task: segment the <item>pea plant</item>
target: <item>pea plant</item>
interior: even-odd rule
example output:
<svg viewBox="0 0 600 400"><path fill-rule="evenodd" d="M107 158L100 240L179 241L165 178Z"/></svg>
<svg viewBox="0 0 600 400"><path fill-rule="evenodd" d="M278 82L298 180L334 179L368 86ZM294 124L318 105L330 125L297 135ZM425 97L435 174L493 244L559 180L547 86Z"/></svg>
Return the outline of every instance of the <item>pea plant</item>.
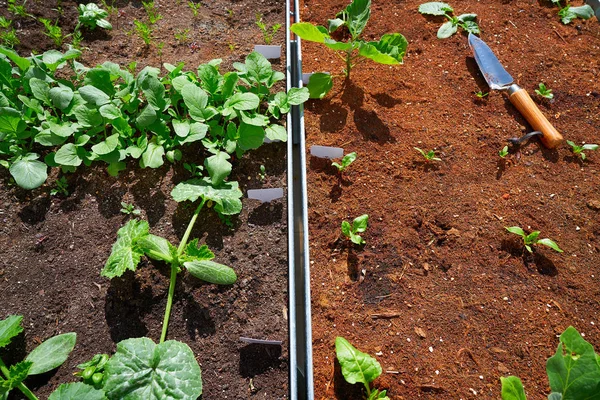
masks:
<svg viewBox="0 0 600 400"><path fill-rule="evenodd" d="M374 358L369 355L358 350L343 337L336 337L335 344L336 352L336 356L341 368L342 375L349 384L363 383L367 400L389 400L385 390L380 391L380 389L372 388L370 384L382 373L382 369L380 363Z"/></svg>
<svg viewBox="0 0 600 400"><path fill-rule="evenodd" d="M342 221L341 228L342 234L353 243L359 245L366 244L365 240L357 233L362 233L366 231L368 222L368 214L364 214L352 220L352 224L346 221Z"/></svg>
<svg viewBox="0 0 600 400"><path fill-rule="evenodd" d="M542 97L543 97L550 100L554 98L554 94L553 94L551 89L547 88L545 84L543 83L539 83L539 85L538 89L535 89L535 93Z"/></svg>
<svg viewBox="0 0 600 400"><path fill-rule="evenodd" d="M586 341L574 327L570 326L560 336L558 347L554 355L547 360L546 369L551 393L548 397L549 400L572 399L592 399L597 398L600 391L600 366L598 362L600 355L596 353L592 344ZM503 400L526 400L524 388L520 379L516 376L500 377L502 386L501 393Z"/></svg>
<svg viewBox="0 0 600 400"><path fill-rule="evenodd" d="M334 162L333 161L332 166L336 167L340 173L344 172L356 159L357 158L357 154L356 152L352 152L343 156L342 161L341 159L341 164Z"/></svg>
<svg viewBox="0 0 600 400"><path fill-rule="evenodd" d="M527 235L522 228L518 226L514 226L512 227L504 227L509 232L515 234L521 237L523 241L525 247L529 253L533 253L533 249L532 246L539 244L549 247L554 250L560 253L564 252L562 251L554 241L548 238L539 239L540 231L534 231Z"/></svg>
<svg viewBox="0 0 600 400"><path fill-rule="evenodd" d="M477 15L472 13L464 14L457 16L450 15L454 10L449 4L441 2L429 2L420 5L418 10L422 14L437 16L444 16L448 21L441 25L437 33L437 37L440 39L444 39L453 35L457 32L459 27L468 33L479 34L481 30L475 20L477 19Z"/></svg>
<svg viewBox="0 0 600 400"><path fill-rule="evenodd" d="M583 144L580 146L569 140L566 140L567 144L572 147L571 148L574 155L580 157L582 161L586 160L587 158L586 154L582 151L594 151L598 149L599 145L595 144Z"/></svg>
<svg viewBox="0 0 600 400"><path fill-rule="evenodd" d="M335 19L329 19L327 27L314 25L307 22L294 23L291 27L292 32L304 40L320 43L333 50L345 63L344 73L346 80L350 79L352 68L367 59L382 64L402 64L407 46L407 40L399 33L384 34L379 41L366 41L360 38L370 17L371 5L371 0L354 0L345 9L336 14ZM324 73L318 73L312 75L308 85L312 98L322 98L328 93L332 86L332 76ZM340 28L348 29L350 36L346 42L336 40L330 36Z"/></svg>

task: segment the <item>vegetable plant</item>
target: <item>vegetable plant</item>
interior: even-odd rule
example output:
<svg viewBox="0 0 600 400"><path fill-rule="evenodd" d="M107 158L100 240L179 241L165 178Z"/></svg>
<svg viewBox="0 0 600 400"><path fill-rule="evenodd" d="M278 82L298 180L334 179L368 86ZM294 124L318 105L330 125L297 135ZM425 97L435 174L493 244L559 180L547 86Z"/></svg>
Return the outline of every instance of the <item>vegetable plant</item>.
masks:
<svg viewBox="0 0 600 400"><path fill-rule="evenodd" d="M364 214L352 220L352 224L346 221L342 221L341 228L342 234L348 239L358 245L366 244L365 240L357 233L362 233L366 231L367 226L368 222L368 214Z"/></svg>
<svg viewBox="0 0 600 400"><path fill-rule="evenodd" d="M80 4L78 9L79 13L79 24L83 25L91 30L93 30L97 27L110 30L113 28L110 22L105 18L109 16L107 11L99 7L94 3L89 3L87 4Z"/></svg>
<svg viewBox="0 0 600 400"><path fill-rule="evenodd" d="M567 140L567 145L571 146L573 154L580 157L582 161L587 159L586 154L582 152L585 151L593 151L598 149L599 145L595 144L583 144L580 146L569 140Z"/></svg>
<svg viewBox="0 0 600 400"><path fill-rule="evenodd" d="M270 27L262 21L263 16L259 13L256 14L256 19L255 23L261 31L266 45L270 45L274 36L279 30L281 28L281 24L275 24Z"/></svg>
<svg viewBox="0 0 600 400"><path fill-rule="evenodd" d="M489 95L489 92L478 91L479 92L475 92L476 97L480 99L482 99Z"/></svg>
<svg viewBox="0 0 600 400"><path fill-rule="evenodd" d="M20 44L20 40L18 38L16 34L16 30L14 28L10 28L0 32L0 41L1 45L11 48L12 48L17 45Z"/></svg>
<svg viewBox="0 0 600 400"><path fill-rule="evenodd" d="M178 30L174 35L175 38L179 44L185 44L189 41L189 37L188 34L190 30L189 28L186 29Z"/></svg>
<svg viewBox="0 0 600 400"><path fill-rule="evenodd" d="M521 236L523 240L525 247L529 253L533 253L533 249L532 246L539 244L549 247L554 250L560 253L564 252L562 251L554 241L548 238L538 239L540 231L534 231L527 235L522 228L518 226L511 227L505 227L508 232Z"/></svg>
<svg viewBox="0 0 600 400"><path fill-rule="evenodd" d="M585 4L581 6L576 6L574 7L570 5L568 0L565 0L564 8L560 3L562 2L559 0L552 0L552 3L560 7L558 14L563 24L567 24L571 23L574 19L579 18L586 20L594 16L594 10L589 4Z"/></svg>
<svg viewBox="0 0 600 400"><path fill-rule="evenodd" d="M554 95L551 89L547 88L545 84L543 83L539 83L539 88L537 89L535 89L535 93L545 98L549 99L553 99Z"/></svg>
<svg viewBox="0 0 600 400"><path fill-rule="evenodd" d="M429 2L420 5L418 10L422 14L437 16L443 16L449 20L438 29L437 36L440 39L445 39L455 34L460 27L467 32L475 34L479 34L480 30L478 25L475 21L478 15L472 13L464 14L457 16L450 15L454 10L449 4L441 2Z"/></svg>
<svg viewBox="0 0 600 400"><path fill-rule="evenodd" d="M189 2L188 0L188 6L191 10L193 14L194 17L198 17L199 13L199 9L200 9L202 5L200 2L196 3L195 2L190 0Z"/></svg>
<svg viewBox="0 0 600 400"><path fill-rule="evenodd" d="M33 17L33 16L27 13L25 9L25 6L26 0L24 0L22 4L18 5L17 6L16 0L7 0L8 11L17 16L24 17Z"/></svg>
<svg viewBox="0 0 600 400"><path fill-rule="evenodd" d="M153 25L164 17L161 15L155 5L155 2L152 0L147 2L143 1L142 0L142 5L148 17L149 22Z"/></svg>
<svg viewBox="0 0 600 400"><path fill-rule="evenodd" d="M11 24L12 24L12 20L6 18L2 16L0 16L0 28L2 29L6 29L10 28Z"/></svg>
<svg viewBox="0 0 600 400"><path fill-rule="evenodd" d="M261 164L259 168L259 179L262 183L263 182L266 180L266 170L265 166Z"/></svg>
<svg viewBox="0 0 600 400"><path fill-rule="evenodd" d="M138 216L141 214L141 210L134 208L136 207L132 204L124 202L121 202L121 207L120 212L126 215L131 215Z"/></svg>
<svg viewBox="0 0 600 400"><path fill-rule="evenodd" d="M570 326L560 336L558 347L554 355L547 360L546 367L551 393L548 397L549 400L571 399L575 400L584 399L597 399L600 392L600 366L598 362L600 355L596 353L592 345L586 341L574 327ZM527 400L521 380L517 376L501 377L502 392L502 400Z"/></svg>
<svg viewBox="0 0 600 400"><path fill-rule="evenodd" d="M44 34L53 40L54 44L59 48L63 45L64 38L61 27L55 22L55 23L47 19L39 18L39 20L44 26L46 30Z"/></svg>
<svg viewBox="0 0 600 400"><path fill-rule="evenodd" d="M341 164L334 162L333 161L332 166L336 167L340 173L346 170L346 168L352 164L355 160L357 156L356 152L352 152L343 156L341 163Z"/></svg>
<svg viewBox="0 0 600 400"><path fill-rule="evenodd" d="M502 158L505 158L508 154L508 146L504 146L499 152L499 156Z"/></svg>
<svg viewBox="0 0 600 400"><path fill-rule="evenodd" d="M336 52L345 63L344 75L348 81L350 78L352 68L367 59L383 64L402 64L407 46L407 40L399 33L384 34L379 41L365 41L361 37L370 16L371 0L353 0L345 9L336 14L335 18L328 20L328 27L316 26L307 22L300 22L292 25L291 29L296 35L305 40L321 43ZM324 73L318 73L312 75L308 85L312 98L323 98L332 87L332 76ZM347 42L334 40L331 35L341 28L347 29L350 35Z"/></svg>
<svg viewBox="0 0 600 400"><path fill-rule="evenodd" d="M50 194L53 196L60 194L64 196L68 196L69 194L68 187L68 183L66 177L62 176L55 182L55 186L52 190L51 188Z"/></svg>
<svg viewBox="0 0 600 400"><path fill-rule="evenodd" d="M369 355L358 350L343 337L336 337L335 344L337 359L340 365L342 374L347 382L351 384L362 383L365 389L366 399L371 400L390 400L386 394L386 390L381 391L370 386L371 382L381 375L382 371L380 363L374 358Z"/></svg>
<svg viewBox="0 0 600 400"><path fill-rule="evenodd" d="M414 149L418 151L425 159L427 162L432 161L442 161L441 158L435 156L435 151L433 150L425 151L417 147L414 147Z"/></svg>
<svg viewBox="0 0 600 400"><path fill-rule="evenodd" d="M143 41L146 46L149 46L151 43L153 38L152 35L153 30L150 25L147 24L143 22L136 20L134 20L134 31Z"/></svg>

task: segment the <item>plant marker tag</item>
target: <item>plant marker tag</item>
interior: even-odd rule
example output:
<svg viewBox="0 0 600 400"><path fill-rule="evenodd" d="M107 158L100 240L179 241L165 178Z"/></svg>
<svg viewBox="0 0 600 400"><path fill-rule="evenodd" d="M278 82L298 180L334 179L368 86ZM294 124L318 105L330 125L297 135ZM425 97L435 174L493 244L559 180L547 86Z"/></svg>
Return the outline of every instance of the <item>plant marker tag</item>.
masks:
<svg viewBox="0 0 600 400"><path fill-rule="evenodd" d="M254 344L273 345L282 345L282 341L274 340L267 340L250 338L244 337L240 337L240 341L250 344Z"/></svg>
<svg viewBox="0 0 600 400"><path fill-rule="evenodd" d="M283 197L283 188L268 188L266 189L248 189L247 194L249 199L254 199L259 200L264 203L265 202L269 202Z"/></svg>
<svg viewBox="0 0 600 400"><path fill-rule="evenodd" d="M343 148L324 146L315 145L311 146L311 155L320 158L326 158L330 159L339 158L343 157L344 152Z"/></svg>
<svg viewBox="0 0 600 400"><path fill-rule="evenodd" d="M277 59L281 58L281 46L279 45L255 45L253 50L263 55L265 58L270 59Z"/></svg>
<svg viewBox="0 0 600 400"><path fill-rule="evenodd" d="M310 78L314 73L314 72L312 73L303 73L302 76L302 81L304 86L308 85ZM328 72L324 72L322 73L330 75L330 73Z"/></svg>

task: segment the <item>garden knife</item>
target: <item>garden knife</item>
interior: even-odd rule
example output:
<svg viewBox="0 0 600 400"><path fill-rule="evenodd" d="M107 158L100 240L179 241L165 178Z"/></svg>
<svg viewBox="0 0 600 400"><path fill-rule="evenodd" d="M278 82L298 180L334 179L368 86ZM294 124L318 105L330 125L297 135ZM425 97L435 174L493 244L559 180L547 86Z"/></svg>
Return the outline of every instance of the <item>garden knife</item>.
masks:
<svg viewBox="0 0 600 400"><path fill-rule="evenodd" d="M561 144L563 140L562 136L552 125L541 112L537 106L526 91L513 82L513 78L502 66L497 58L485 42L478 37L470 33L468 37L469 45L474 53L475 59L486 81L491 89L502 90L507 90L511 102L525 118L534 129L542 132L541 142L548 148L555 148Z"/></svg>

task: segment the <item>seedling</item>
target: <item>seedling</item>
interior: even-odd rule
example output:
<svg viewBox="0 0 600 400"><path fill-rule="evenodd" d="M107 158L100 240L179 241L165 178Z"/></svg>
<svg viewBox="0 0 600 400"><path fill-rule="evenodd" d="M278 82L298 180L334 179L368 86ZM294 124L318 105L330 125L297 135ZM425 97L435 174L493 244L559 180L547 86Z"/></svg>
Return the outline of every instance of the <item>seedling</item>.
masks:
<svg viewBox="0 0 600 400"><path fill-rule="evenodd" d="M535 89L535 93L536 93L541 96L548 99L553 99L554 95L551 89L547 88L545 84L543 83L539 83L539 89Z"/></svg>
<svg viewBox="0 0 600 400"><path fill-rule="evenodd" d="M69 194L68 187L68 183L66 177L62 176L62 177L58 179L55 183L55 188L51 189L50 194L53 196L60 194L64 196L68 196Z"/></svg>
<svg viewBox="0 0 600 400"><path fill-rule="evenodd" d="M274 35L278 32L281 27L281 24L275 24L270 27L261 20L263 16L259 13L256 14L256 19L255 23L259 28L262 32L264 41L266 45L271 45Z"/></svg>
<svg viewBox="0 0 600 400"><path fill-rule="evenodd" d="M47 31L43 33L52 39L56 47L60 48L63 44L64 38L61 27L57 23L53 23L52 21L43 18L39 18L39 20L44 26Z"/></svg>
<svg viewBox="0 0 600 400"><path fill-rule="evenodd" d="M558 15L560 17L563 24L568 24L578 17L585 20L589 19L594 16L594 10L589 4L585 4L582 6L578 6L574 7L568 4L568 0L566 0L566 5L559 10ZM552 2L560 7L560 0L552 0Z"/></svg>
<svg viewBox="0 0 600 400"><path fill-rule="evenodd" d="M202 165L198 165L194 163L184 163L183 165L184 169L185 169L193 175L191 176L198 177L202 177L204 168Z"/></svg>
<svg viewBox="0 0 600 400"><path fill-rule="evenodd" d="M259 178L261 182L264 182L266 178L266 169L264 165L260 165L259 171Z"/></svg>
<svg viewBox="0 0 600 400"><path fill-rule="evenodd" d="M523 240L525 247L529 253L533 253L533 249L532 246L539 244L544 245L560 253L564 252L562 251L554 241L548 238L538 239L540 231L534 231L527 235L522 228L517 226L511 227L505 227L508 232L521 236Z"/></svg>
<svg viewBox="0 0 600 400"><path fill-rule="evenodd" d="M115 0L111 0L111 4L109 5L106 0L101 0L101 2L102 6L106 9L109 14L118 14L118 8L113 4L115 4Z"/></svg>
<svg viewBox="0 0 600 400"><path fill-rule="evenodd" d="M229 18L233 18L234 14L234 10L232 9L228 9L226 10L227 12L227 17Z"/></svg>
<svg viewBox="0 0 600 400"><path fill-rule="evenodd" d="M20 44L20 40L18 38L16 34L16 29L12 28L0 33L0 43L1 41L4 46L11 48Z"/></svg>
<svg viewBox="0 0 600 400"><path fill-rule="evenodd" d="M10 27L12 23L12 20L6 18L2 16L0 16L0 28L5 29L11 28Z"/></svg>
<svg viewBox="0 0 600 400"><path fill-rule="evenodd" d="M368 221L368 214L363 214L353 220L352 225L346 221L342 221L341 228L343 235L357 245L361 245L366 243L363 238L356 233L361 233L365 232L367 227Z"/></svg>
<svg viewBox="0 0 600 400"><path fill-rule="evenodd" d="M15 0L8 0L7 3L8 7L8 11L12 13L17 16L24 17L29 17L36 18L31 15L27 13L25 9L25 5L27 0L24 0L22 4L21 5L17 5Z"/></svg>
<svg viewBox="0 0 600 400"><path fill-rule="evenodd" d="M477 15L472 13L455 16L450 15L454 10L449 4L441 2L429 2L420 5L418 10L422 14L437 16L443 16L448 19L439 29L436 36L440 39L445 39L455 34L460 27L467 32L475 34L480 34L480 29L477 23L475 22Z"/></svg>
<svg viewBox="0 0 600 400"><path fill-rule="evenodd" d="M179 44L185 44L189 41L189 37L188 34L190 30L188 27L187 29L179 30L174 34L175 39L177 40Z"/></svg>
<svg viewBox="0 0 600 400"><path fill-rule="evenodd" d="M489 95L489 92L485 92L485 93L481 91L477 91L479 92L475 92L476 97L480 99L482 99Z"/></svg>
<svg viewBox="0 0 600 400"><path fill-rule="evenodd" d="M81 49L81 43L83 39L83 37L80 30L78 29L71 34L71 45L76 49Z"/></svg>
<svg viewBox="0 0 600 400"><path fill-rule="evenodd" d="M508 150L508 146L504 146L499 152L499 156L502 158L504 158L508 155L509 151Z"/></svg>
<svg viewBox="0 0 600 400"><path fill-rule="evenodd" d="M135 26L134 30L137 35L142 39L146 46L150 45L152 41L152 28L147 24L137 20L134 20L134 24Z"/></svg>
<svg viewBox="0 0 600 400"><path fill-rule="evenodd" d="M236 44L231 42L227 44L229 45L228 46L229 50L233 52L233 50L234 52L236 48Z"/></svg>
<svg viewBox="0 0 600 400"><path fill-rule="evenodd" d="M120 211L120 212L126 215L133 215L138 216L142 213L140 209L136 209L134 205L129 203L124 202L120 202L122 207Z"/></svg>
<svg viewBox="0 0 600 400"><path fill-rule="evenodd" d="M153 1L142 2L143 7L147 14L150 24L153 25L157 22L163 18L156 7L154 1L152 0Z"/></svg>
<svg viewBox="0 0 600 400"><path fill-rule="evenodd" d="M356 152L352 152L343 156L341 164L334 162L333 161L332 166L336 167L340 173L344 172L348 166L349 166L356 160L357 156Z"/></svg>
<svg viewBox="0 0 600 400"><path fill-rule="evenodd" d="M572 150L575 155L580 157L582 161L587 159L586 154L582 152L585 151L593 151L597 150L599 146L596 144L584 144L581 146L576 145L575 143L569 140L566 140L567 144L571 146Z"/></svg>
<svg viewBox="0 0 600 400"><path fill-rule="evenodd" d="M112 26L109 21L105 19L108 15L107 11L98 7L95 3L90 3L85 5L80 3L78 10L79 10L79 24L83 25L93 31L97 26L101 28L111 30Z"/></svg>
<svg viewBox="0 0 600 400"><path fill-rule="evenodd" d="M380 363L374 358L369 355L358 350L343 337L336 337L335 343L337 359L340 365L342 374L347 382L351 384L362 383L364 386L366 394L366 399L371 400L390 400L386 394L386 390L380 391L370 386L371 382L381 375L382 371Z"/></svg>
<svg viewBox="0 0 600 400"><path fill-rule="evenodd" d="M193 1L188 1L188 5L192 12L194 17L198 17L200 8L202 7L202 4L200 2L196 3Z"/></svg>
<svg viewBox="0 0 600 400"><path fill-rule="evenodd" d="M435 152L433 149L428 151L427 152L417 147L414 147L415 151L416 150L425 158L426 162L433 161L442 161L441 158L435 156Z"/></svg>
<svg viewBox="0 0 600 400"><path fill-rule="evenodd" d="M407 40L400 33L384 34L378 42L372 41L364 41L361 36L370 16L371 0L353 0L351 4L337 14L334 19L329 19L327 27L318 26L305 22L296 23L291 26L291 30L302 39L315 42L321 43L332 50L342 52L343 56L336 52L345 63L344 72L346 79L350 79L352 68L367 59L382 64L402 64L407 46ZM308 86L311 98L323 98L332 88L332 76L324 73L312 74ZM350 35L348 42L339 42L333 39L330 35L341 28L347 28Z"/></svg>

